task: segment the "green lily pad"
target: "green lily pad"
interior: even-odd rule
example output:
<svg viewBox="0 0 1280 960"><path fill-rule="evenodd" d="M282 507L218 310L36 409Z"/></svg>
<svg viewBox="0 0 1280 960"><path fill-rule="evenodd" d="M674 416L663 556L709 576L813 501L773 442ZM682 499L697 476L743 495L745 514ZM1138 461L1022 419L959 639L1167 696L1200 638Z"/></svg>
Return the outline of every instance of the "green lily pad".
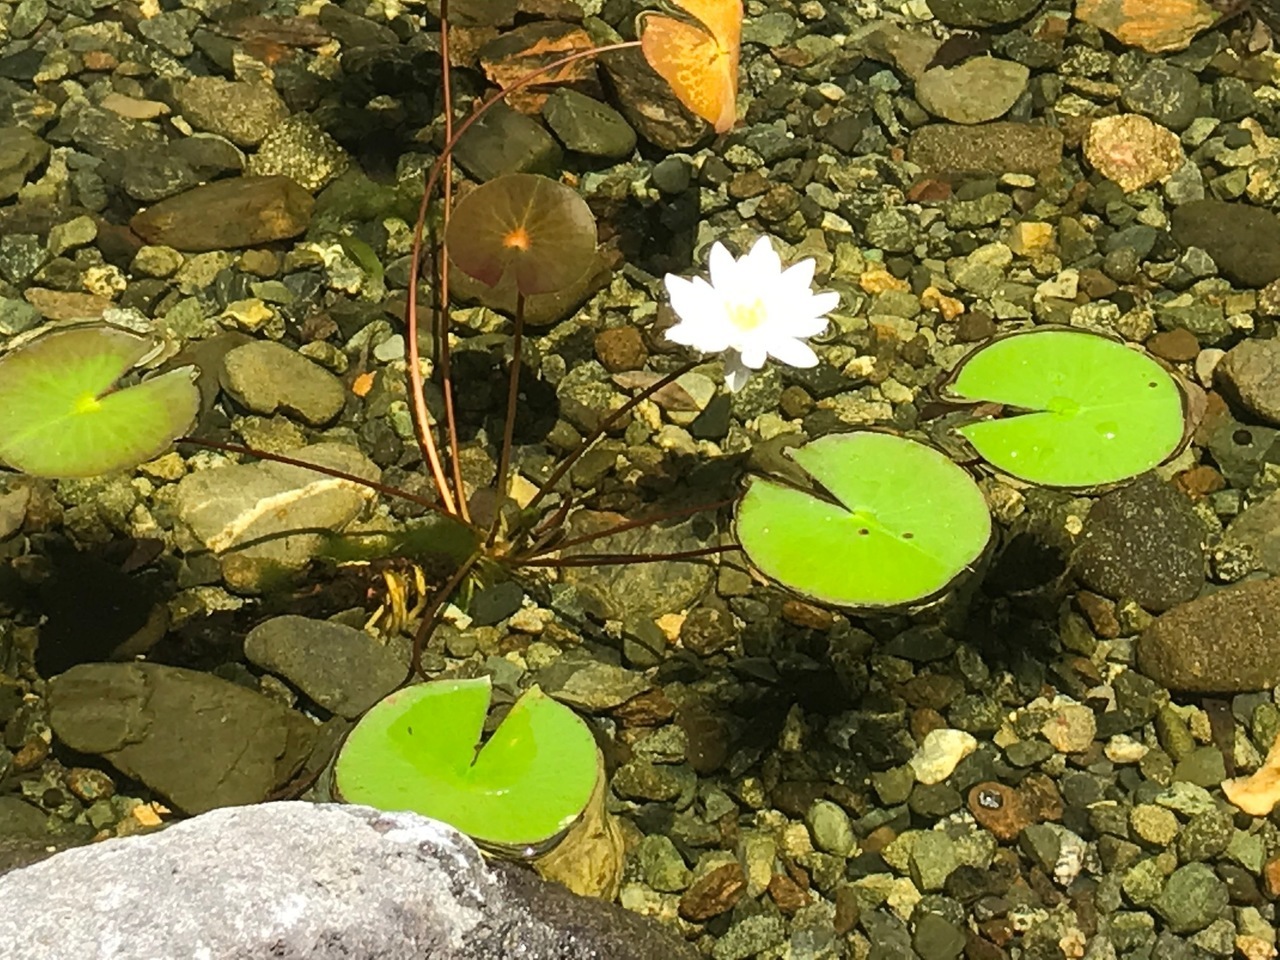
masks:
<svg viewBox="0 0 1280 960"><path fill-rule="evenodd" d="M490 680L482 679L444 680L410 686L394 692L370 709L353 729L336 758L334 785L343 800L389 810L410 810L453 825L483 845L502 850L536 850L555 839L574 822L586 806L598 777L597 750L591 731L574 712L533 687L519 698L488 741L476 752L490 701Z"/></svg>
<svg viewBox="0 0 1280 960"><path fill-rule="evenodd" d="M790 451L793 460L830 494L830 499L768 479L753 478L736 511L736 537L752 563L766 576L816 602L846 608L896 607L920 601L941 593L982 554L991 536L991 518L983 496L971 476L940 452L920 443L885 433L861 432L826 436Z"/></svg>
<svg viewBox="0 0 1280 960"><path fill-rule="evenodd" d="M155 341L116 328L95 325L54 331L0 357L0 458L17 470L43 477L88 477L132 467L157 456L191 427L201 401L189 367L175 370L118 390L117 381L155 349Z"/></svg>
<svg viewBox="0 0 1280 960"><path fill-rule="evenodd" d="M1125 480L1151 469L1175 454L1184 443L1186 428L1184 394L1175 379L1149 355L1108 337L1079 330L1048 328L1015 334L994 341L970 354L957 368L945 390L947 397L973 402L990 401L1014 408L1003 416L968 424L958 429L984 459L1007 474L1036 484L1069 488L1089 488Z"/></svg>
<svg viewBox="0 0 1280 960"><path fill-rule="evenodd" d="M490 287L495 287L509 275L519 293L525 296L558 292L576 283L594 265L597 242L596 222L585 200L572 188L543 176L523 173L500 176L470 191L455 207L445 236L450 258L463 272Z"/></svg>

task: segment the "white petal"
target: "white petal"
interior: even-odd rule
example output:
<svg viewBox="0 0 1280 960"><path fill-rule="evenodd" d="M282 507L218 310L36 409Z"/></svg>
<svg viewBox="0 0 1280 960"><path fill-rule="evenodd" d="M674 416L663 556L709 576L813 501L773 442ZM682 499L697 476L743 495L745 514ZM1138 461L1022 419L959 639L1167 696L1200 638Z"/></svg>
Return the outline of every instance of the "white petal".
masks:
<svg viewBox="0 0 1280 960"><path fill-rule="evenodd" d="M830 321L823 317L799 316L787 322L784 329L787 335L798 338L804 338L816 336L825 332L830 325Z"/></svg>
<svg viewBox="0 0 1280 960"><path fill-rule="evenodd" d="M742 363L746 366L757 370L762 368L766 361L769 350L766 344L757 339L753 342L742 344L739 348Z"/></svg>
<svg viewBox="0 0 1280 960"><path fill-rule="evenodd" d="M725 356L725 380L730 392L738 392L751 376L751 370L743 365L736 351L729 351Z"/></svg>
<svg viewBox="0 0 1280 960"><path fill-rule="evenodd" d="M820 315L825 314L837 308L840 303L840 293L833 291L823 291L811 296L807 308Z"/></svg>
<svg viewBox="0 0 1280 960"><path fill-rule="evenodd" d="M759 238L744 259L743 267L749 266L752 275L760 280L766 277L775 280L782 272L781 261L773 246L770 238L766 235Z"/></svg>
<svg viewBox="0 0 1280 960"><path fill-rule="evenodd" d="M722 292L732 289L735 284L738 263L730 252L720 241L716 241L711 247L708 257L708 265L711 282L711 286Z"/></svg>
<svg viewBox="0 0 1280 960"><path fill-rule="evenodd" d="M786 282L800 288L807 290L811 287L816 266L815 258L807 258L794 264L785 270L782 275Z"/></svg>
<svg viewBox="0 0 1280 960"><path fill-rule="evenodd" d="M801 340L789 337L775 339L769 344L768 353L776 359L783 363L793 367L806 368L816 366L818 362L818 357L808 345Z"/></svg>

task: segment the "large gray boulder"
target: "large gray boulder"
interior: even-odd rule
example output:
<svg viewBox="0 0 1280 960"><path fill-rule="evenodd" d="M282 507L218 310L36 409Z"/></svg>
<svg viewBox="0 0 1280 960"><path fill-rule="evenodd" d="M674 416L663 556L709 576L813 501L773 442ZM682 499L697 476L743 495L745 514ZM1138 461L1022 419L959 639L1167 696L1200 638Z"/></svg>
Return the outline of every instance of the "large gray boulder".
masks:
<svg viewBox="0 0 1280 960"><path fill-rule="evenodd" d="M446 825L407 813L384 813L366 807L288 802L219 809L149 835L112 840L68 851L0 877L0 940L6 960L231 960L252 956L303 960L695 960L693 948L652 923L613 905L578 897L512 864L487 864L469 839Z"/></svg>

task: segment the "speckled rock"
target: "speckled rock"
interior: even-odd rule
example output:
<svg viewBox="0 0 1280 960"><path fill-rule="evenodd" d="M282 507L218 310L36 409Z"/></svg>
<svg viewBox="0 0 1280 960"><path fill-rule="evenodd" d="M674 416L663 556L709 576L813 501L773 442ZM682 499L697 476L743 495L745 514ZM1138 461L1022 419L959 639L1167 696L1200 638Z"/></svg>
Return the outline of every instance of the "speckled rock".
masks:
<svg viewBox="0 0 1280 960"><path fill-rule="evenodd" d="M177 106L196 129L219 134L240 146L253 146L261 142L267 133L289 114L285 103L269 84L227 80L216 76L195 76L176 91Z"/></svg>
<svg viewBox="0 0 1280 960"><path fill-rule="evenodd" d="M998 121L992 123L970 126L959 124L933 124L922 127L912 133L908 147L909 158L930 174L955 173L998 173L1015 172L1034 173L1057 166L1063 155L1063 133L1051 126Z"/></svg>
<svg viewBox="0 0 1280 960"><path fill-rule="evenodd" d="M1160 684L1173 690L1208 693L1234 693L1268 689L1280 682L1280 577L1234 585L1164 612L1140 637L1137 644L1137 665L1142 672Z"/></svg>
<svg viewBox="0 0 1280 960"><path fill-rule="evenodd" d="M290 178L274 177L243 177L209 183L164 200L135 215L130 222L132 230L152 245L166 245L183 252L200 252L252 246L298 236L307 229L314 205L312 197Z"/></svg>
<svg viewBox="0 0 1280 960"><path fill-rule="evenodd" d="M1095 592L1114 599L1133 599L1147 609L1160 612L1198 595L1205 577L1202 541L1207 534L1189 499L1173 486L1158 479L1154 474L1145 474L1132 483L1101 497L1091 508L1071 563L1080 582Z"/></svg>

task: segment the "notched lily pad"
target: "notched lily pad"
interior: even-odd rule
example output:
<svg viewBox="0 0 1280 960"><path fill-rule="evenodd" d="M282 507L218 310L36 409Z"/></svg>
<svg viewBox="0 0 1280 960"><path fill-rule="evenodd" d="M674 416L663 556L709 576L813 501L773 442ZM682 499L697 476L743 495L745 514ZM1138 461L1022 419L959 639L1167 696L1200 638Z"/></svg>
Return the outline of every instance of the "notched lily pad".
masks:
<svg viewBox="0 0 1280 960"><path fill-rule="evenodd" d="M1074 329L1046 328L1017 333L994 341L964 358L942 390L947 399L1004 404L1006 415L967 424L958 429L983 459L1009 475L1035 484L1069 488L1090 488L1126 480L1155 467L1180 451L1186 436L1186 400L1178 382L1149 355L1099 334Z"/></svg>
<svg viewBox="0 0 1280 960"><path fill-rule="evenodd" d="M132 467L155 457L191 427L201 400L190 368L180 368L118 390L118 381L156 349L154 340L108 326L92 325L54 331L0 357L0 457L12 467L32 475L48 477L88 477Z"/></svg>
<svg viewBox="0 0 1280 960"><path fill-rule="evenodd" d="M507 274L513 278L517 291L524 296L549 293L567 288L580 279L593 264L597 240L596 225L588 205L576 191L549 178L533 174L509 174L490 181L469 192L455 207L446 236L450 257L460 270L490 287L497 286Z"/></svg>
<svg viewBox="0 0 1280 960"><path fill-rule="evenodd" d="M341 749L334 770L334 787L343 800L390 810L410 810L455 826L483 845L506 852L537 852L559 837L583 812L599 775L596 744L588 727L574 712L533 687L522 695L485 744L477 750L490 699L490 679L486 678L436 681L407 687L384 698L361 719Z"/></svg>
<svg viewBox="0 0 1280 960"><path fill-rule="evenodd" d="M750 560L762 573L786 587L819 603L853 609L896 607L924 600L942 592L981 555L991 537L991 520L983 495L971 477L939 451L914 441L884 433L862 432L827 436L790 451L790 455L830 497L767 479L753 478L736 512L737 538Z"/></svg>

